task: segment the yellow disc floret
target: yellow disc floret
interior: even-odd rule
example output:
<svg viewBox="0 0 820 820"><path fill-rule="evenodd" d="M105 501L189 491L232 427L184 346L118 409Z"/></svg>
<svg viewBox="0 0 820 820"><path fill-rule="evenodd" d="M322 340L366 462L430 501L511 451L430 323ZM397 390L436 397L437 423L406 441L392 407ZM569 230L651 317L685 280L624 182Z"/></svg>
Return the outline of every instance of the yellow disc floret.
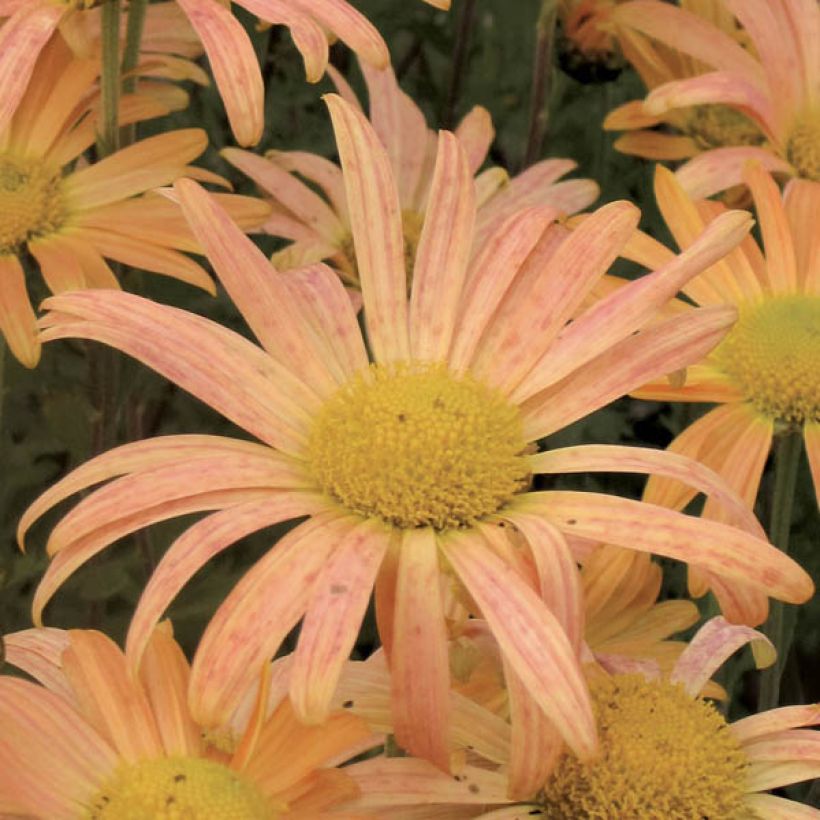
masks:
<svg viewBox="0 0 820 820"><path fill-rule="evenodd" d="M790 134L787 145L787 157L798 173L800 177L814 181L820 182L820 112L813 112L812 114L797 121Z"/></svg>
<svg viewBox="0 0 820 820"><path fill-rule="evenodd" d="M468 375L456 377L442 364L406 362L383 366L377 364L354 378L327 401L316 418L309 441L309 459L316 480L325 492L350 510L366 516L374 516L400 528L431 526L439 530L468 526L499 509L530 480L518 410L499 393Z"/></svg>
<svg viewBox="0 0 820 820"><path fill-rule="evenodd" d="M94 797L84 813L86 820L198 820L273 820L278 816L267 799L255 786L242 778L240 774L219 763L202 758L170 757L144 761L120 767L114 775Z"/></svg>
<svg viewBox="0 0 820 820"><path fill-rule="evenodd" d="M686 129L699 145L705 149L749 145L761 145L764 141L764 136L756 124L742 113L728 106L713 104L693 107L687 119Z"/></svg>
<svg viewBox="0 0 820 820"><path fill-rule="evenodd" d="M58 230L64 218L64 208L60 190L61 176L38 160L26 159L7 154L0 154L0 254L14 253L26 240Z"/></svg>
<svg viewBox="0 0 820 820"><path fill-rule="evenodd" d="M713 354L718 365L738 386L761 414L776 421L799 424L809 421L820 421L820 297L796 294L768 298L762 302L741 308L738 321Z"/></svg>
<svg viewBox="0 0 820 820"><path fill-rule="evenodd" d="M721 714L707 701L690 697L680 685L661 680L649 681L639 675L620 675L595 682L591 690L601 743L601 755L591 763L582 763L569 754L563 758L538 800L543 805L545 817L555 820L613 820L625 818L632 820L745 820L753 815L744 804L744 782L748 761Z"/></svg>

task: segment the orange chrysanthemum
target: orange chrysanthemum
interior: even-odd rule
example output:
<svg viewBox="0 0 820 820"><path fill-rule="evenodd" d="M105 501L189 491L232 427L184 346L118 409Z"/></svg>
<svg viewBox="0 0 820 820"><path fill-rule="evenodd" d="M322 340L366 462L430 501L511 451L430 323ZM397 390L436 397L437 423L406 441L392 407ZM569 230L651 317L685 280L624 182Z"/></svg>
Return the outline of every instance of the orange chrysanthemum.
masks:
<svg viewBox="0 0 820 820"><path fill-rule="evenodd" d="M321 156L299 151L270 151L266 159L244 150L225 148L222 156L253 179L273 202L274 213L263 228L267 233L292 240L292 244L273 255L271 260L281 271L327 260L351 286L360 286L351 223L341 168ZM551 206L569 215L589 206L598 196L599 188L591 179L558 180L577 165L566 158L539 161L511 181L504 170L495 166L478 173L487 156L495 132L488 110L476 105L454 130L466 153L471 174L476 174L477 201L476 236L481 238L516 211L536 205ZM370 99L370 121L387 152L399 195L407 270L412 271L426 212L436 152L436 134L428 128L423 112L399 86L392 68L377 70L361 64ZM360 103L342 76L331 68L330 73L342 96L360 111ZM319 188L321 195L297 176Z"/></svg>
<svg viewBox="0 0 820 820"><path fill-rule="evenodd" d="M32 629L5 636L7 661L30 674L40 685L8 676L0 677L0 812L4 817L19 816L41 820L107 819L158 820L185 817L241 818L245 820L344 818L354 820L362 815L330 811L358 794L356 784L335 766L337 760L353 757L378 740L361 719L349 713L334 713L323 726L307 727L297 721L287 701L270 713L267 708L269 675L263 676L251 710L242 720L205 734L186 707L189 666L167 623L159 626L149 640L139 678L131 677L122 651L104 634L91 630Z"/></svg>
<svg viewBox="0 0 820 820"><path fill-rule="evenodd" d="M650 93L644 102L611 114L607 128L643 127L667 120L694 133L696 138L667 137L641 132L626 138L632 152L658 159L681 158L698 154L678 171L679 179L690 195L704 198L741 182L744 163L754 158L771 171L820 182L820 7L815 0L721 0L719 24L657 0L637 0L618 6L616 17L618 24L661 41L663 45L696 59L704 68L685 78L657 76L657 63ZM734 28L736 17L753 48L744 48L725 30ZM658 152L663 143L672 153Z"/></svg>
<svg viewBox="0 0 820 820"><path fill-rule="evenodd" d="M714 347L734 318L733 308L713 308L647 327L658 308L688 279L726 254L749 230L748 214L726 214L670 264L578 314L580 305L635 229L638 211L626 202L611 203L588 217L574 232L554 223L556 209L537 207L512 215L472 254L476 191L465 152L455 135L442 131L408 301L399 199L386 152L363 115L333 94L328 99L343 167L361 284L370 360L352 305L337 276L323 265L279 274L197 183L181 179L175 187L183 208L222 281L264 349L217 324L125 293L83 292L51 298L43 338L80 337L102 341L131 354L207 402L264 443L208 436L172 436L131 444L97 457L48 490L23 516L20 535L50 506L93 483L117 478L81 501L52 531L47 550L54 557L35 596L35 620L60 584L78 567L118 538L152 522L195 511L219 510L185 532L168 550L145 590L126 645L136 667L155 623L180 588L208 559L248 533L283 520L307 516L247 573L216 612L193 661L194 714L205 726L223 720L225 706L303 616L290 690L296 712L309 722L323 719L375 586L377 620L391 665L396 733L402 745L445 768L449 765L449 669L442 585L455 584L485 617L500 647L509 676L582 758L594 753L596 742L588 697L578 661L581 607L576 566L564 533L703 564L720 577L739 580L774 596L800 601L812 593L812 582L799 567L760 537L759 525L712 473L679 456L635 448L579 447L534 454L534 443L652 377L681 367ZM530 492L531 474L586 470L654 472L683 479L717 498L740 528L598 493ZM518 560L535 566L539 592L518 569ZM508 523L524 536L523 553L504 534Z"/></svg>
<svg viewBox="0 0 820 820"><path fill-rule="evenodd" d="M16 358L27 367L35 367L41 353L35 318L27 291L21 256L27 251L35 258L50 290L55 293L89 287L116 288L120 287L105 258L186 281L213 292L213 284L204 269L179 251L200 252L198 246L177 207L156 194L138 195L187 173L212 178L209 173L188 167L187 163L203 152L208 142L204 131L193 129L171 132L145 140L117 152L92 165L71 170L74 161L95 142L99 100L94 87L99 74L99 60L74 58L60 36L55 36L44 51L29 85L28 95L0 137L0 328ZM123 97L119 121L124 124L162 115L185 104L186 96L171 86L143 86L144 92ZM254 227L264 221L268 206L257 199L222 195L222 201L245 227Z"/></svg>

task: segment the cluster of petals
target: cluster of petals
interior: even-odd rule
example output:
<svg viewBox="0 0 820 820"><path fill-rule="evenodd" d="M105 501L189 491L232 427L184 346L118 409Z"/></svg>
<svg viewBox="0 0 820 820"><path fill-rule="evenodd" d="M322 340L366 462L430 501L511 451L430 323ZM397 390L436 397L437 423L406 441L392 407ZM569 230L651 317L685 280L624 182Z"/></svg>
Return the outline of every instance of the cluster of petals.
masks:
<svg viewBox="0 0 820 820"><path fill-rule="evenodd" d="M693 106L725 106L745 116L761 130L762 145L729 145L700 153L681 168L678 176L689 194L703 198L741 183L744 163L754 158L770 171L817 180L820 169L818 142L820 138L820 10L815 0L721 0L722 6L736 18L753 48L746 48L723 27L693 13L656 0L635 0L618 6L613 15L619 27L651 37L667 47L695 59L704 68L693 76L676 79L654 76L650 95L641 103L612 113L607 128L646 128L674 115L682 116ZM639 132L630 138L631 152L640 147L665 150L667 155L650 154L656 158L682 158L696 147L684 137L667 138L661 147L661 135Z"/></svg>
<svg viewBox="0 0 820 820"><path fill-rule="evenodd" d="M289 693L298 716L310 723L323 720L374 588L379 635L391 662L394 732L402 746L446 769L450 764L450 679L443 589L456 582L487 622L504 658L506 678L533 714L548 716L560 736L581 758L594 754L597 740L579 660L582 641L580 584L572 544L605 542L694 563L731 584L736 581L787 601L804 601L814 589L810 577L767 541L754 517L712 472L677 454L627 447L581 446L526 456L531 473L602 471L657 473L684 481L724 505L729 523L700 519L645 503L589 492L523 492L475 526L441 530L429 526L404 528L350 510L320 487L310 469L306 446L313 422L324 402L370 364L349 296L334 272L320 264L279 274L206 192L190 179L174 185L184 213L219 277L261 345L200 317L123 293L90 290L50 298L42 339L82 338L100 341L131 355L201 399L261 442L202 435L173 435L122 446L87 462L43 494L21 518L20 538L46 510L74 493L112 478L77 504L53 529L46 548L53 558L34 598L35 623L54 592L75 570L114 541L149 524L178 515L215 510L172 543L143 592L127 638L126 653L136 669L156 623L186 581L215 555L250 533L284 520L306 517L250 569L219 607L192 661L193 716L205 727L223 723L230 705L302 618ZM455 135L442 131L408 301L399 198L386 151L362 113L335 95L327 97L340 151L361 283L367 341L375 363L444 361L452 374L472 373L519 409L525 441L535 442L634 388L707 354L735 319L732 307L709 307L669 321L653 322L656 312L686 281L722 257L748 233L750 217L733 211L714 221L692 245L655 272L580 310L582 304L637 228L638 210L623 201L600 208L572 232L555 221L556 209L537 205L508 217L472 252L476 215L475 188L466 153Z"/></svg>
<svg viewBox="0 0 820 820"><path fill-rule="evenodd" d="M250 177L271 200L275 211L264 226L265 232L293 241L289 246L273 255L272 261L281 271L327 260L350 285L358 286L359 280L353 244L351 221L341 168L323 157L300 151L270 151L266 159L238 148L225 148L221 155ZM589 179L558 180L576 166L568 159L542 159L511 180L502 168L492 167L478 173L486 159L495 132L487 109L476 105L461 121L454 131L465 150L471 175L475 175L477 213L475 236L482 237L510 215L526 207L551 206L562 214L572 214L590 205L598 197L599 187ZM362 63L361 68L367 87L370 104L369 120L386 151L399 196L406 256L412 264L429 199L437 142L436 134L427 126L423 112L399 86L392 68L376 69ZM329 72L342 97L361 112L361 103L345 79L331 67Z"/></svg>
<svg viewBox="0 0 820 820"><path fill-rule="evenodd" d="M202 252L176 205L149 191L185 174L220 182L216 174L187 165L206 150L207 136L200 128L172 131L140 141L91 165L68 167L95 142L100 100L95 88L100 69L98 58L76 58L59 35L55 35L40 55L25 100L0 134L0 171L3 175L0 256L0 328L15 356L28 367L36 366L41 352L35 317L28 295L21 257L26 249L37 262L50 290L55 293L84 288L119 288L119 284L106 259L177 278L213 292L213 283L205 270L182 252ZM137 94L123 95L118 116L122 125L164 115L185 105L187 95L166 83L143 82ZM221 194L217 196L241 225L252 229L264 221L268 208L257 199ZM36 179L39 191L30 190Z"/></svg>

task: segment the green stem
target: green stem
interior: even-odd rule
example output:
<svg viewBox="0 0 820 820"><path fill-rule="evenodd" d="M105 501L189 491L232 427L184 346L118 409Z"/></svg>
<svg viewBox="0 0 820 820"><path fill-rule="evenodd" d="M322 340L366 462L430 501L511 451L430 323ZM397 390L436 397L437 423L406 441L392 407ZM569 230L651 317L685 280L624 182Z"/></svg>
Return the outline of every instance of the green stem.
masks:
<svg viewBox="0 0 820 820"><path fill-rule="evenodd" d="M442 127L449 129L453 127L455 119L455 111L460 93L463 79L468 47L475 16L476 0L464 0L460 7L460 12L457 24L456 34L447 93L441 119Z"/></svg>
<svg viewBox="0 0 820 820"><path fill-rule="evenodd" d="M536 42L534 54L530 104L528 137L523 162L524 167L531 165L540 156L548 125L552 72L554 39L557 15L557 0L542 0L540 13L536 26Z"/></svg>
<svg viewBox="0 0 820 820"><path fill-rule="evenodd" d="M101 121L98 132L97 145L99 156L104 157L116 151L119 146L118 124L119 120L120 76L119 45L120 10L120 0L104 0L102 7L101 39L102 55L101 89L102 107Z"/></svg>
<svg viewBox="0 0 820 820"><path fill-rule="evenodd" d="M770 541L784 553L788 553L792 511L801 451L802 435L800 431L788 431L781 436L777 444L775 456L774 489L769 533ZM772 601L769 616L763 630L777 649L777 661L761 674L761 687L758 710L763 711L774 708L778 705L781 679L791 644L793 627L787 632L784 628L784 604L779 601Z"/></svg>
<svg viewBox="0 0 820 820"><path fill-rule="evenodd" d="M136 76L128 76L137 66L148 3L147 0L132 0L129 4L126 34L121 66L123 78L123 92L132 93L136 87Z"/></svg>

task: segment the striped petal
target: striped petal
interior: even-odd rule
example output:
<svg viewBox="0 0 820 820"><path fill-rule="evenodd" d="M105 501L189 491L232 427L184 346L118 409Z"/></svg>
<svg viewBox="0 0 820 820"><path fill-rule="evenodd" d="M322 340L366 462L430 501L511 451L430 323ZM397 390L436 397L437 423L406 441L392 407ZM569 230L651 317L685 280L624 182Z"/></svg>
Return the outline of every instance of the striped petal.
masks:
<svg viewBox="0 0 820 820"><path fill-rule="evenodd" d="M686 163L675 172L678 180L686 192L694 199L706 198L732 187L743 183L744 167L749 160L756 160L770 172L792 175L794 171L790 164L767 149L751 146L718 148L703 152Z"/></svg>
<svg viewBox="0 0 820 820"><path fill-rule="evenodd" d="M26 288L25 274L17 256L3 255L0 259L0 278L3 282L0 292L0 329L12 353L21 364L29 368L36 367L40 359L41 345L37 330L36 318Z"/></svg>
<svg viewBox="0 0 820 820"><path fill-rule="evenodd" d="M733 734L739 742L744 744L749 741L755 740L772 734L786 731L792 729L813 726L820 724L820 704L809 704L783 707L752 715L732 723L730 728Z"/></svg>

